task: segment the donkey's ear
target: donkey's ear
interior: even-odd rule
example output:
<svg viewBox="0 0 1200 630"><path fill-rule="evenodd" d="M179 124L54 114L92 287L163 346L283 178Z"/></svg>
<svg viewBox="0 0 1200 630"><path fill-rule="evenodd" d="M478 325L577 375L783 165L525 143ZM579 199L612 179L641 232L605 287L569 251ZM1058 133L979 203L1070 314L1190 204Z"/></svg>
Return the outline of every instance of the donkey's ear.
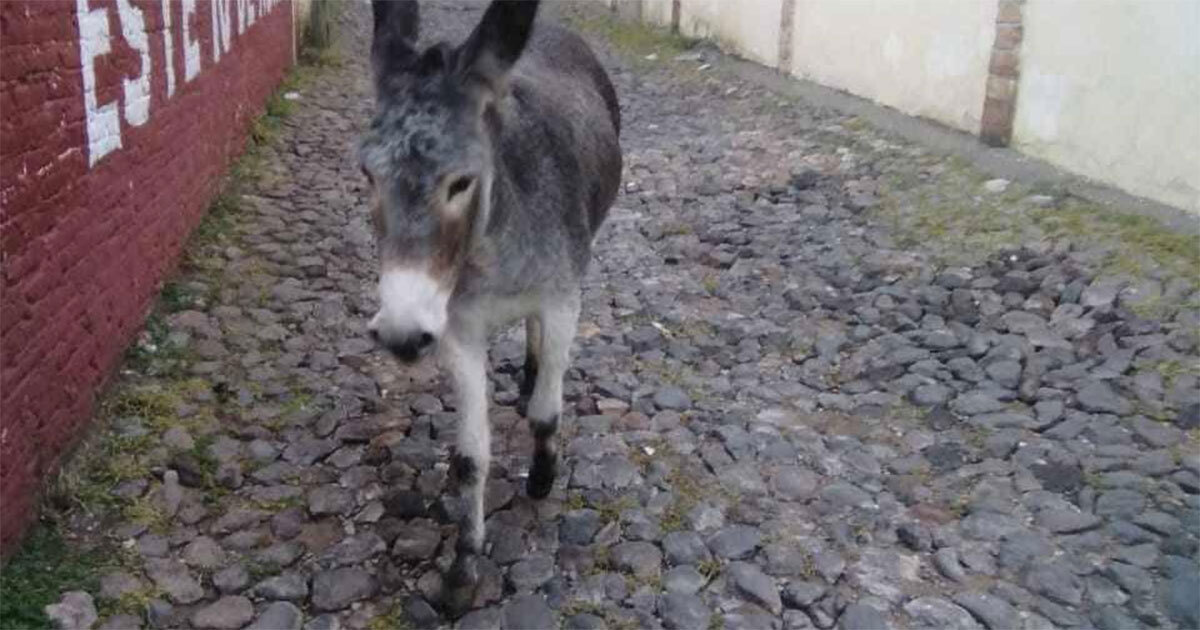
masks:
<svg viewBox="0 0 1200 630"><path fill-rule="evenodd" d="M383 78L411 67L417 57L416 48L419 25L419 8L416 0L373 0L372 5L374 20L371 60L377 84L381 82Z"/></svg>
<svg viewBox="0 0 1200 630"><path fill-rule="evenodd" d="M461 75L469 80L477 80L494 89L501 85L508 72L521 55L532 31L539 4L539 0L492 0L481 21L460 48L457 69Z"/></svg>

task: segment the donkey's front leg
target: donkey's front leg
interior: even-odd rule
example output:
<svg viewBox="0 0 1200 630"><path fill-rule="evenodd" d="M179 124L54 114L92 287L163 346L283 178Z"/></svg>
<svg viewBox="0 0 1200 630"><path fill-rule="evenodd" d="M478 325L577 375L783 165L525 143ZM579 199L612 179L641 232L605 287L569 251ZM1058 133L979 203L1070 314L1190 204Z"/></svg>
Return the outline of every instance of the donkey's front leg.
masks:
<svg viewBox="0 0 1200 630"><path fill-rule="evenodd" d="M556 435L562 411L562 389L563 377L568 365L570 347L576 331L580 307L580 296L576 293L556 302L550 302L543 306L539 315L541 338L536 366L536 378L527 413L535 441L533 458L527 483L527 494L536 500L549 495L556 475L557 457Z"/></svg>
<svg viewBox="0 0 1200 630"><path fill-rule="evenodd" d="M466 509L460 521L455 560L444 582L444 602L448 611L456 616L470 608L478 580L478 556L483 553L484 533L484 491L489 472L490 450L490 430L487 413L488 408L486 370L486 352L483 338L473 338L468 340L448 339L444 357L453 376L457 391L461 416L456 454L452 463Z"/></svg>

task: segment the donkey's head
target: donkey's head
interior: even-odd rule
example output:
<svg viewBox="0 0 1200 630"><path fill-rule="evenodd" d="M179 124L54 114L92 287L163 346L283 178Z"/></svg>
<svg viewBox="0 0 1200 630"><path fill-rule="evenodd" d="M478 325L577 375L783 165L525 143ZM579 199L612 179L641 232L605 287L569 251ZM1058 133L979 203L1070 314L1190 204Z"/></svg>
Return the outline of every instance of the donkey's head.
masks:
<svg viewBox="0 0 1200 630"><path fill-rule="evenodd" d="M412 362L427 353L447 327L447 307L472 244L483 233L489 217L494 133L498 132L494 104L503 97L506 76L526 45L537 9L537 2L496 0L466 41L456 48L442 43L421 52L417 51L418 9L414 1L375 0L372 62L377 95L376 113L360 147L360 161L373 189L373 214L381 260L380 292L381 308L368 325L373 336L402 359Z"/></svg>

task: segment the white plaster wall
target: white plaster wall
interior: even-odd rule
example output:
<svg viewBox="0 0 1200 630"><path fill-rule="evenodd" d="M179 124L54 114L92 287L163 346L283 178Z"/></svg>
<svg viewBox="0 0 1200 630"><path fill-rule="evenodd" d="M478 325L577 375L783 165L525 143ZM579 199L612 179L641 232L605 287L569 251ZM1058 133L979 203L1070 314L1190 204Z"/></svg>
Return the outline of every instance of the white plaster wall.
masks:
<svg viewBox="0 0 1200 630"><path fill-rule="evenodd" d="M1083 175L1165 203L1200 212L1200 3L1195 0L1027 0L1023 16L1025 36L1021 54L1021 71L1013 138L1016 148Z"/></svg>
<svg viewBox="0 0 1200 630"><path fill-rule="evenodd" d="M751 60L773 67L778 67L782 0L682 0L680 10L680 30L685 36L711 38L728 51Z"/></svg>
<svg viewBox="0 0 1200 630"><path fill-rule="evenodd" d="M655 25L668 27L671 25L672 7L672 0L642 0L642 14L643 20Z"/></svg>
<svg viewBox="0 0 1200 630"><path fill-rule="evenodd" d="M979 131L991 50L994 41L997 0L795 0L792 43L792 74L855 94L912 115L924 117L973 134Z"/></svg>

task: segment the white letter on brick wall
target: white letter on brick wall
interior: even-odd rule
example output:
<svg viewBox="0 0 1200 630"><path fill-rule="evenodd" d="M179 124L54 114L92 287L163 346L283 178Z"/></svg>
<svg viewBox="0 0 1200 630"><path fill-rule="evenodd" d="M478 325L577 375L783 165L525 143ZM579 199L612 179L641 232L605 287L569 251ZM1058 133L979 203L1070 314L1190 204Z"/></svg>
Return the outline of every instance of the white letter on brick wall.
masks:
<svg viewBox="0 0 1200 630"><path fill-rule="evenodd" d="M192 38L190 18L195 15L195 0L182 0L182 23L184 58L185 81L189 81L200 72L200 50L199 41Z"/></svg>
<svg viewBox="0 0 1200 630"><path fill-rule="evenodd" d="M213 55L214 61L219 61L222 50L228 54L231 46L232 28L229 0L212 0L213 24Z"/></svg>
<svg viewBox="0 0 1200 630"><path fill-rule="evenodd" d="M124 79L124 112L126 121L133 126L140 126L148 120L150 108L150 91L151 61L148 38L142 11L132 6L129 0L118 0L117 5L123 36L129 46L139 53L141 60L140 74L132 79Z"/></svg>
<svg viewBox="0 0 1200 630"><path fill-rule="evenodd" d="M161 0L161 4L163 20L164 53L166 70L167 98L171 97L174 93L175 85L173 45L171 29L171 14L172 0Z"/></svg>
<svg viewBox="0 0 1200 630"><path fill-rule="evenodd" d="M239 33L243 32L254 24L257 18L256 13L256 6L254 0L237 0L238 4L239 26Z"/></svg>
<svg viewBox="0 0 1200 630"><path fill-rule="evenodd" d="M110 53L110 46L107 11L103 9L88 10L88 0L76 0L79 40L82 68L83 92L85 109L89 167L94 165L106 154L121 147L120 123L117 103L109 103L101 107L98 103L95 69L95 58Z"/></svg>

